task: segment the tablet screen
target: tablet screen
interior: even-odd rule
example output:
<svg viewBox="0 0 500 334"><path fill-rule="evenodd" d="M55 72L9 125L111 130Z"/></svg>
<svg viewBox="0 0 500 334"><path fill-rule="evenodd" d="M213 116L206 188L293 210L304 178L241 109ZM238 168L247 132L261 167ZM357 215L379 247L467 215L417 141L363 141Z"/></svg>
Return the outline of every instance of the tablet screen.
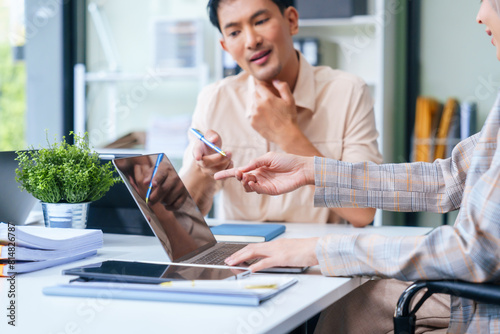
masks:
<svg viewBox="0 0 500 334"><path fill-rule="evenodd" d="M249 270L227 267L217 267L197 266L170 264L162 264L141 262L119 261L105 261L90 265L64 270L62 274L71 275L77 275L83 278L103 281L112 281L136 283L157 283L175 280L211 280L236 279L250 274Z"/></svg>

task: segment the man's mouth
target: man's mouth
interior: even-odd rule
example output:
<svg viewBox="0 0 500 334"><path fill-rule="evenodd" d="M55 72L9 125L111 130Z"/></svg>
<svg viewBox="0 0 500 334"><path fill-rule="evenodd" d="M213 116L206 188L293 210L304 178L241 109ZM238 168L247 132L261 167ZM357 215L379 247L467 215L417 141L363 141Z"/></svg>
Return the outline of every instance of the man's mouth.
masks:
<svg viewBox="0 0 500 334"><path fill-rule="evenodd" d="M265 61L267 56L271 53L271 50L265 50L267 51L263 51L259 52L251 57L250 60L252 62L257 62L257 63Z"/></svg>

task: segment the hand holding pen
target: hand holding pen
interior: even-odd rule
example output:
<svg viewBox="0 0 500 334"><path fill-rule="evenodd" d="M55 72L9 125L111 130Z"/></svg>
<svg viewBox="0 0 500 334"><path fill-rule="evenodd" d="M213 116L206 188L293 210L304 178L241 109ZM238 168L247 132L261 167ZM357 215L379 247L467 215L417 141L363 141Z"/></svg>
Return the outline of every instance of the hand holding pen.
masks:
<svg viewBox="0 0 500 334"><path fill-rule="evenodd" d="M215 151L224 156L227 156L225 155L227 154L214 144L205 138L205 136L199 130L192 128L191 127L191 132L200 140L209 147L213 149Z"/></svg>
<svg viewBox="0 0 500 334"><path fill-rule="evenodd" d="M218 133L212 130L208 130L206 133L206 137L201 131L195 129L191 129L191 131L200 141L193 146L193 156L196 162L203 173L212 176L217 172L232 167L232 157L230 152L226 152L221 149L222 141Z"/></svg>

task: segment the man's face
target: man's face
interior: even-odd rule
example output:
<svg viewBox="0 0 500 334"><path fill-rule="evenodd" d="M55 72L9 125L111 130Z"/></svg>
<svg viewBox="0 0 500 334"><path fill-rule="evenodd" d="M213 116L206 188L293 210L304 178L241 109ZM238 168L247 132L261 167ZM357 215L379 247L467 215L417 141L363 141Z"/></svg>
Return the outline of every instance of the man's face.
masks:
<svg viewBox="0 0 500 334"><path fill-rule="evenodd" d="M218 9L218 17L223 37L221 41L222 47L232 56L239 66L257 79L263 81L269 81L280 78L280 74L291 65L291 57L296 57L294 50L292 36L298 32L298 14L294 8L290 7L282 14L278 6L270 0L227 0L221 2Z"/></svg>

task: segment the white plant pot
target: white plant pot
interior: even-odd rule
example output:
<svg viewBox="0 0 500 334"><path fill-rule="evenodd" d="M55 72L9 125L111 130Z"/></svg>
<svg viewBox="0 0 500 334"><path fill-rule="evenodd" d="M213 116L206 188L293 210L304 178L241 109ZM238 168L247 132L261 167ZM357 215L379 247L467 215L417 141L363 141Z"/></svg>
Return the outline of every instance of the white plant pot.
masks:
<svg viewBox="0 0 500 334"><path fill-rule="evenodd" d="M45 225L46 227L69 228L78 228L82 229L86 228L88 214L88 210L90 202L80 203L47 203L41 202Z"/></svg>

